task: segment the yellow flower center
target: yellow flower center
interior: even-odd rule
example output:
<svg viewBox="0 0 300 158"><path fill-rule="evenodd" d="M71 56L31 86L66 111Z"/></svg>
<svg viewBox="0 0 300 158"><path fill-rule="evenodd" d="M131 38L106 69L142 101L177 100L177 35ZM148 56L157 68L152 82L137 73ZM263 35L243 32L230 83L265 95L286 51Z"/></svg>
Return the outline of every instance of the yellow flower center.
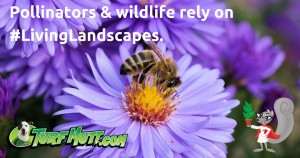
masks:
<svg viewBox="0 0 300 158"><path fill-rule="evenodd" d="M139 120L141 122L145 124L150 124L154 126L165 123L171 115L172 113L176 111L176 106L180 103L171 104L178 96L174 96L175 90L169 89L165 90L163 85L156 86L156 80L155 76L152 83L150 83L150 79L148 76L142 84L140 84L137 82L133 81L130 85L126 86L126 94L122 96L125 107L129 116L135 120Z"/></svg>

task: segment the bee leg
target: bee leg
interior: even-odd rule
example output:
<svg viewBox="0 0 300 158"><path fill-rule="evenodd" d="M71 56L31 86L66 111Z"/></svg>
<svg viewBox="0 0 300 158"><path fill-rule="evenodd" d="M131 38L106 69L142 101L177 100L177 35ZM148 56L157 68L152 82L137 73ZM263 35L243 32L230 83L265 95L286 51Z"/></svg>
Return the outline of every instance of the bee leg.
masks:
<svg viewBox="0 0 300 158"><path fill-rule="evenodd" d="M175 99L179 98L179 95L175 95L175 96L171 98L172 103Z"/></svg>
<svg viewBox="0 0 300 158"><path fill-rule="evenodd" d="M171 93L171 91L169 91L166 95L165 93L164 99L168 97Z"/></svg>
<svg viewBox="0 0 300 158"><path fill-rule="evenodd" d="M179 92L175 91L173 97L170 99L174 100L172 99L179 97L178 93ZM170 95L172 91L169 91L164 97L164 99L168 97L170 96L168 95Z"/></svg>
<svg viewBox="0 0 300 158"><path fill-rule="evenodd" d="M165 94L164 98L166 98L170 96L171 93L172 95L172 90L170 90L166 93L168 94ZM175 92L176 92L176 91L175 90Z"/></svg>
<svg viewBox="0 0 300 158"><path fill-rule="evenodd" d="M139 73L138 75L134 75L132 79L132 83L133 82L137 83L139 77Z"/></svg>
<svg viewBox="0 0 300 158"><path fill-rule="evenodd" d="M140 77L139 82L140 84L143 83L144 80L146 75L150 70L156 63L154 62L152 62L148 67L143 70L143 72Z"/></svg>
<svg viewBox="0 0 300 158"><path fill-rule="evenodd" d="M145 78L145 74L141 74L139 81L139 84L142 84Z"/></svg>
<svg viewBox="0 0 300 158"><path fill-rule="evenodd" d="M179 97L178 92L178 91L173 92L175 93L173 97L171 98L173 99Z"/></svg>

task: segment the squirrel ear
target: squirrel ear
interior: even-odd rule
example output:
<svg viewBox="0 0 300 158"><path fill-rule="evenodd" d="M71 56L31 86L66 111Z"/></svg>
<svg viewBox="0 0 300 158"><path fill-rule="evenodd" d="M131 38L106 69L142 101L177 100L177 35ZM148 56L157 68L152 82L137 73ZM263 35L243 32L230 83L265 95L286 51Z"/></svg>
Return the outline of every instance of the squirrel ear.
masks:
<svg viewBox="0 0 300 158"><path fill-rule="evenodd" d="M257 113L257 117L260 117L260 115L261 114Z"/></svg>
<svg viewBox="0 0 300 158"><path fill-rule="evenodd" d="M273 118L274 114L273 110L272 109L271 114Z"/></svg>
<svg viewBox="0 0 300 158"><path fill-rule="evenodd" d="M32 121L28 121L29 126L30 125L33 125L33 122Z"/></svg>

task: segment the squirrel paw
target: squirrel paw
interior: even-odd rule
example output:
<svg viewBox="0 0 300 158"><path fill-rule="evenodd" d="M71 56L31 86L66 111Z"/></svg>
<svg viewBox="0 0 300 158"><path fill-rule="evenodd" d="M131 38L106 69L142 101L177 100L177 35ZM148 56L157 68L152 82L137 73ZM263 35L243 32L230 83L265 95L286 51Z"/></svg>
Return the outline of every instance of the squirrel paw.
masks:
<svg viewBox="0 0 300 158"><path fill-rule="evenodd" d="M253 152L260 152L264 150L262 148L258 148L258 149L253 150Z"/></svg>
<svg viewBox="0 0 300 158"><path fill-rule="evenodd" d="M269 152L271 152L275 153L276 151L272 149L265 149Z"/></svg>

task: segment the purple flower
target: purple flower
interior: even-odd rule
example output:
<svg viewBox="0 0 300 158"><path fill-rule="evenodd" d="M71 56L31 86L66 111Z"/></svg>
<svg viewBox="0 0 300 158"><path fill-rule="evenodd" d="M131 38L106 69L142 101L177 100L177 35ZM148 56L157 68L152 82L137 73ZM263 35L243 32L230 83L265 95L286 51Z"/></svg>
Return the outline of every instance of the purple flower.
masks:
<svg viewBox="0 0 300 158"><path fill-rule="evenodd" d="M69 73L69 69L72 69L75 74L79 73L83 75L83 74L88 72L88 66L86 60L82 60L85 56L83 52L80 51L80 49L76 50L66 45L56 45L56 54L53 56L49 55L45 49L39 48L31 57L27 58L20 58L20 54L22 53L22 48L21 43L16 43L15 49L10 50L6 50L4 47L0 48L0 73L13 72L17 72L20 74L17 80L15 87L16 91L22 90L24 92L21 99L27 99L34 96L44 96L44 110L46 113L50 112L51 108L55 108L57 105L54 101L53 97L62 94L62 89L65 85L64 79L68 77Z"/></svg>
<svg viewBox="0 0 300 158"><path fill-rule="evenodd" d="M261 91L263 95L262 95L263 97L259 99L262 99L262 103L260 107L261 111L266 111L266 109L273 110L274 112L274 104L277 99L282 98L289 98L293 100L293 98L288 91L288 90L283 87L276 82L271 82L262 86ZM276 116L273 118L277 118Z"/></svg>
<svg viewBox="0 0 300 158"><path fill-rule="evenodd" d="M111 0L110 10L112 13L113 18L105 21L104 23L107 28L113 31L136 32L141 32L139 33L148 32L152 33L154 32L158 32L160 36L166 44L169 49L173 51L176 50L183 54L189 53L193 55L197 55L201 52L205 54L209 47L208 48L209 43L217 43L219 42L218 38L224 31L221 25L218 24L224 20L216 20L215 16L209 16L207 20L204 22L199 19L195 18L195 19L185 17L181 18L179 17L180 13L180 9L184 8L187 9L196 9L196 5L200 5L202 9L210 9L210 15L217 9L221 9L225 8L225 4L214 0L208 1L179 0L159 0L155 1L145 0L134 0L130 1L126 0ZM165 14L163 18L145 18L147 19L139 18L121 18L123 19L118 18L115 10L120 8L125 9L129 9L131 5L137 5L139 10L143 9L147 5L159 5L166 5L166 10L171 8L175 10L175 18L171 19L167 18ZM124 42L127 48L133 47L132 42Z"/></svg>
<svg viewBox="0 0 300 158"><path fill-rule="evenodd" d="M273 109L274 104L276 100L283 97L293 99L287 90L288 89L286 89L278 84L277 82L271 82L269 83L264 85L264 87L262 89L263 96L262 101L263 99L262 105L264 106L261 106L262 110L269 109Z"/></svg>
<svg viewBox="0 0 300 158"><path fill-rule="evenodd" d="M27 38L31 38L31 28L38 32L43 32L47 27L49 32L69 32L69 30L72 30L74 34L74 37L76 37L78 31L93 30L97 30L101 24L100 17L98 13L96 13L96 18L36 18L31 18L31 16L28 18L21 18L20 13L16 15L12 18L10 18L10 8L13 6L17 6L21 9L26 9L30 10L31 5L40 6L40 8L44 5L44 10L49 9L55 10L60 9L64 10L66 6L67 7L72 10L77 9L81 10L86 9L97 9L101 6L106 5L109 3L107 0L70 0L66 1L56 0L48 0L44 1L40 0L27 0L23 1L17 0L2 0L0 4L1 11L0 14L0 39L3 34L5 35L5 44L8 49L12 49L15 45L15 42L11 41L9 34L14 29L21 29L26 30L26 34ZM42 45L45 51L51 55L55 54L55 42L52 41L36 40L32 42L22 42L22 51L21 55L28 57L34 52L38 49L39 45ZM74 41L68 41L68 44L74 48L78 46L78 43Z"/></svg>
<svg viewBox="0 0 300 158"><path fill-rule="evenodd" d="M271 37L259 37L250 25L249 23L244 22L239 24L229 23L227 24L227 28L226 35L222 38L223 44L218 46L213 46L212 51L211 49L212 54L217 54L208 62L204 64L207 66L220 69L223 77L230 80L235 86L248 88L247 89L259 98L261 96L260 87L265 79L267 79L274 74L281 65L284 59L285 55L279 46L273 46Z"/></svg>
<svg viewBox="0 0 300 158"><path fill-rule="evenodd" d="M266 22L267 26L280 36L280 41L284 44L287 55L287 58L290 64L291 63L297 66L300 61L300 56L299 49L300 51L300 46L298 41L300 40L300 20L299 16L294 16L299 14L300 2L295 0L291 0L286 4L288 4L286 8L282 11L277 11L273 13L268 17L267 16Z"/></svg>
<svg viewBox="0 0 300 158"><path fill-rule="evenodd" d="M137 89L137 82L132 82L131 77L124 77L119 74L121 63L131 55L124 46L120 46L120 58L110 58L99 48L96 55L97 66L94 64L90 56L87 55L94 77L94 82L90 83L77 81L74 76L72 80L67 80L73 87L64 88L65 94L55 98L56 102L63 105L65 109L55 113L55 115L62 115L68 122L55 128L55 130L67 130L71 127L79 125L83 125L86 131L104 129L108 135L128 133L128 139L125 148L104 148L88 146L75 148L65 147L62 151L63 156L83 157L88 156L107 157L108 155L112 157L155 157L226 157L226 143L233 141L232 133L236 123L233 119L227 118L226 115L230 113L231 109L238 105L239 101L225 99L228 94L224 90L224 81L219 78L219 70L211 70L203 68L199 65L191 65L191 55L185 55L176 62L179 67L179 76L181 77L182 85L177 90L179 97L173 97L175 92L170 89L163 91L159 90L155 83L156 77L147 77L140 89Z"/></svg>
<svg viewBox="0 0 300 158"><path fill-rule="evenodd" d="M18 73L14 73L6 79L3 79L0 75L0 121L3 121L1 120L7 118L11 119L13 118L16 111L19 105L19 103L18 99L14 100L15 96L17 98L19 97L15 95L14 90L16 81L18 77ZM1 149L0 151L0 157L1 155Z"/></svg>
<svg viewBox="0 0 300 158"><path fill-rule="evenodd" d="M1 148L0 146L0 158L5 158L6 156L6 149L5 148Z"/></svg>

